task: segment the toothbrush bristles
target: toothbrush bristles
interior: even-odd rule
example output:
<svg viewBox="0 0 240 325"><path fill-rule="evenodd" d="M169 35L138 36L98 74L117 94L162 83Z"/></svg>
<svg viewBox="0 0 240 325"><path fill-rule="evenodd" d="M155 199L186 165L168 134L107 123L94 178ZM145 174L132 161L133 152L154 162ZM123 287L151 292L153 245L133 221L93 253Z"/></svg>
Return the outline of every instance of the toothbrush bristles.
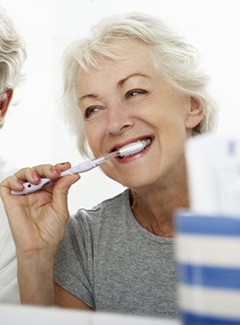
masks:
<svg viewBox="0 0 240 325"><path fill-rule="evenodd" d="M118 150L118 155L123 158L137 153L143 150L150 142L150 140L148 139L146 140L138 141L133 143L127 144L129 145L124 146Z"/></svg>

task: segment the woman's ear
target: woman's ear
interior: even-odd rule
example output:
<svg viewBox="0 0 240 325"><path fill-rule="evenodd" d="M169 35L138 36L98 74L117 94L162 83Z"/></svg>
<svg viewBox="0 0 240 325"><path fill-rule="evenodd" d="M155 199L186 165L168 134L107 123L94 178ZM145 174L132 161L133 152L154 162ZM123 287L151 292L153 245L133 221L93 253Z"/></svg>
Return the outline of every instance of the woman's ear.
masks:
<svg viewBox="0 0 240 325"><path fill-rule="evenodd" d="M13 89L8 89L3 95L3 97L0 97L0 120L3 120L6 114L10 103L13 95Z"/></svg>
<svg viewBox="0 0 240 325"><path fill-rule="evenodd" d="M195 128L202 120L204 115L203 107L202 106L198 99L191 97L190 100L190 110L188 113L188 115L185 124L186 128L191 129Z"/></svg>

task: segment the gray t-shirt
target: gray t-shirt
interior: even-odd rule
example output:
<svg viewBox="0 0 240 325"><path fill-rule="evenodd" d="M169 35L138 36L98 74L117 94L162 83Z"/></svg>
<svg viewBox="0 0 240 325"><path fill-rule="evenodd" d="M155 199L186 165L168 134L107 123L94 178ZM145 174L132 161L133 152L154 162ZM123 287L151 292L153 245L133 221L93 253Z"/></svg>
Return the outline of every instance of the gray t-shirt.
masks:
<svg viewBox="0 0 240 325"><path fill-rule="evenodd" d="M55 281L69 292L93 308L98 311L125 313L166 317L178 317L176 293L176 272L174 254L174 238L163 238L150 233L139 224L132 213L129 200L129 191L125 190L124 192L103 202L91 210L80 209L75 216L71 217L66 227L64 239L57 255L55 267Z"/></svg>

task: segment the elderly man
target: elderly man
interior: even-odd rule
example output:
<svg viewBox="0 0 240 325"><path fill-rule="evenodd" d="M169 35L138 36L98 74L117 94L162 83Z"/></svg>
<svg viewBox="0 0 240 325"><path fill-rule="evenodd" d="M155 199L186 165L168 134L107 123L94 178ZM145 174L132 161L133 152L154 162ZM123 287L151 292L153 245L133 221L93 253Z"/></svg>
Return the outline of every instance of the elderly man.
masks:
<svg viewBox="0 0 240 325"><path fill-rule="evenodd" d="M0 5L0 128L2 128L13 94L15 87L18 85L22 78L22 67L26 57L25 44L17 32L11 20L4 9ZM17 303L20 301L19 296L19 292L16 274L16 256L14 243L6 216L3 207L2 201L0 199L0 303ZM7 173L7 168L0 151L0 179L3 179Z"/></svg>

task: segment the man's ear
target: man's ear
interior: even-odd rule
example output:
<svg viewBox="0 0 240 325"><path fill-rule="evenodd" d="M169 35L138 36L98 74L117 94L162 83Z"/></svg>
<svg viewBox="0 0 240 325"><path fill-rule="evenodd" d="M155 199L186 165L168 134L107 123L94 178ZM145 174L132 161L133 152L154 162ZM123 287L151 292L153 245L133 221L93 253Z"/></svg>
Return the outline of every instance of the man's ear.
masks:
<svg viewBox="0 0 240 325"><path fill-rule="evenodd" d="M8 89L4 94L2 99L0 96L0 120L4 120L2 119L4 118L6 114L10 103L13 95L13 89Z"/></svg>
<svg viewBox="0 0 240 325"><path fill-rule="evenodd" d="M187 120L186 118L185 124L186 128L191 129L195 128L202 120L204 116L204 113L203 108L201 104L197 98L191 97L190 100L190 110L188 113Z"/></svg>

